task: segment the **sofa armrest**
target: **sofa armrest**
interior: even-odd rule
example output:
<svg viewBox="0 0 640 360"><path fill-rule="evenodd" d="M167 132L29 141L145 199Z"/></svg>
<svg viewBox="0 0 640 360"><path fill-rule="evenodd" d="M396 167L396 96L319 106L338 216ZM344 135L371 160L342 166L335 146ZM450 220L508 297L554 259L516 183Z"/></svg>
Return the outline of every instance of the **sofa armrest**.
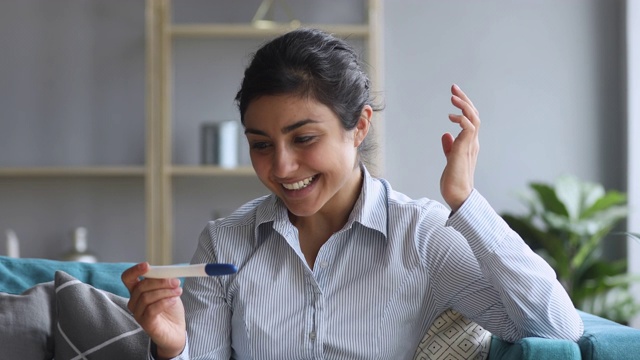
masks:
<svg viewBox="0 0 640 360"><path fill-rule="evenodd" d="M625 326L617 323L585 312L579 311L584 323L585 330L583 335L578 342L582 355L582 359L606 359L627 360L638 359L640 352L640 330Z"/></svg>
<svg viewBox="0 0 640 360"><path fill-rule="evenodd" d="M492 339L488 358L491 360L542 359L549 360L560 360L581 359L580 349L575 342L567 340L549 339L530 337L522 339L514 343L510 343L502 340L494 336Z"/></svg>
<svg viewBox="0 0 640 360"><path fill-rule="evenodd" d="M603 318L582 311L578 311L584 323L584 333L577 343L567 340L561 340L537 338L524 338L515 343L508 343L496 337L492 338L489 356L490 360L521 359L586 359L590 360L599 359L633 360L638 358L640 351L640 330L631 328Z"/></svg>

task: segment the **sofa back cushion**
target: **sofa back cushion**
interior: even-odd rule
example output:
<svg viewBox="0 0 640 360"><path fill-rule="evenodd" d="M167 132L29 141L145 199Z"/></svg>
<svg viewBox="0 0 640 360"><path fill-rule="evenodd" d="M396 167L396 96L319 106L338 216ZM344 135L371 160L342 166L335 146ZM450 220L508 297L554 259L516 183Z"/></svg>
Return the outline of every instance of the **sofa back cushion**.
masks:
<svg viewBox="0 0 640 360"><path fill-rule="evenodd" d="M133 263L88 263L61 261L43 259L15 258L0 256L0 292L12 294L21 294L28 289L38 284L53 281L55 272L59 270L71 275L82 282L123 297L128 297L129 293L124 285L120 280L121 275L124 270L134 265Z"/></svg>

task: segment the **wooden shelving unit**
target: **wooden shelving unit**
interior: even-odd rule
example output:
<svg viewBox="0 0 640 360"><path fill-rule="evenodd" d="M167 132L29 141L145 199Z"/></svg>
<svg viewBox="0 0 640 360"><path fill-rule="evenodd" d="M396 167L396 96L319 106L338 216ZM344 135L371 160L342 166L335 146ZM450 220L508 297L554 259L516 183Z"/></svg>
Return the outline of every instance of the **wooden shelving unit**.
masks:
<svg viewBox="0 0 640 360"><path fill-rule="evenodd" d="M145 167L139 166L100 166L102 167L95 166L91 167L26 167L4 168L0 168L0 178L21 178L44 177L141 177L145 175Z"/></svg>
<svg viewBox="0 0 640 360"><path fill-rule="evenodd" d="M135 149L144 151L144 160L137 159L129 165L130 159L123 159L125 165L91 165L91 160L78 162L82 166L62 165L0 167L0 179L8 184L24 183L35 188L51 183L59 187L65 184L95 186L89 191L100 192L101 186L110 186L111 182L124 185L125 192L136 186L129 195L136 196L136 206L132 212L132 216L140 216L139 203L143 200L145 222L144 229L146 240L146 260L156 264L168 264L173 262L174 210L176 196L193 199L193 194L175 193L176 188L181 189L210 180L214 183L231 184L241 186L259 186L253 169L248 164L235 168L196 165L191 161L177 161L172 158L174 147L172 133L177 123L172 118L175 87L173 57L178 49L174 49L176 42L193 39L217 40L190 43L195 46L219 46L231 42L240 44L261 41L277 36L300 26L324 29L338 36L349 38L364 46L366 61L373 71L369 74L373 82L375 92L382 87L381 10L382 0L362 0L363 12L357 11L355 23L335 24L289 22L288 24L272 23L267 28L249 23L174 23L172 17L173 2L169 0L144 0L140 7L144 6L145 16L145 110L144 139L133 139L139 144L142 140L145 146ZM228 210L225 202L211 212L223 213ZM221 2L220 7L239 6L233 2ZM383 129L382 119L377 119L376 128ZM99 216L111 217L112 208ZM376 132L378 143L382 144L381 132ZM108 205L119 209L121 203L116 202ZM109 241L110 234L105 234L102 241ZM126 238L127 234L118 233L119 238ZM139 131L142 125L136 122ZM125 208L131 204L122 203ZM207 197L217 195L203 194Z"/></svg>
<svg viewBox="0 0 640 360"><path fill-rule="evenodd" d="M168 175L179 176L255 176L255 172L252 167L223 168L215 166L174 166L176 165L167 168Z"/></svg>
<svg viewBox="0 0 640 360"><path fill-rule="evenodd" d="M295 28L288 25L278 25L268 28L257 28L251 25L243 24L192 24L188 25L171 25L167 30L172 37L206 37L229 38L260 38L277 36ZM312 24L305 24L304 27L321 28L339 36L345 36L368 37L370 28L366 25L334 25Z"/></svg>

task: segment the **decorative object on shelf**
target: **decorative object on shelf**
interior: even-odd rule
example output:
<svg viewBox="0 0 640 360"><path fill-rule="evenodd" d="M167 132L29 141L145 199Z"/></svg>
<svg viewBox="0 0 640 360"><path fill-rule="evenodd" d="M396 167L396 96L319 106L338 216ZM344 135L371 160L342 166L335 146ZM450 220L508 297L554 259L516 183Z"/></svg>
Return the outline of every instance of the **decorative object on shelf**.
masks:
<svg viewBox="0 0 640 360"><path fill-rule="evenodd" d="M302 23L296 19L286 1L282 0L263 0L257 10L251 22L255 28L264 29L269 29L281 26L287 26L291 28L298 28ZM289 21L288 23L280 23L274 20L274 9L277 3L280 3L283 10Z"/></svg>
<svg viewBox="0 0 640 360"><path fill-rule="evenodd" d="M6 232L6 238L7 256L13 258L18 258L20 257L20 253L19 240L14 230L8 229Z"/></svg>
<svg viewBox="0 0 640 360"><path fill-rule="evenodd" d="M503 214L503 218L527 243L551 265L577 308L624 324L640 311L640 304L636 303L629 290L631 284L640 280L638 276L627 274L627 259L611 261L602 257L602 247L615 226L627 216L626 194L616 191L607 191L599 184L581 181L571 176L559 177L554 184L536 183L529 184L534 195L523 198L530 212L523 216Z"/></svg>
<svg viewBox="0 0 640 360"><path fill-rule="evenodd" d="M73 235L73 246L72 250L62 256L62 260L69 261L85 262L90 263L94 263L98 261L97 257L89 252L87 251L88 246L87 239L87 229L83 227L79 227L74 230Z"/></svg>
<svg viewBox="0 0 640 360"><path fill-rule="evenodd" d="M237 121L230 120L213 123L204 123L201 127L201 163L204 165L216 165L225 168L234 168L238 166L238 147L239 127Z"/></svg>

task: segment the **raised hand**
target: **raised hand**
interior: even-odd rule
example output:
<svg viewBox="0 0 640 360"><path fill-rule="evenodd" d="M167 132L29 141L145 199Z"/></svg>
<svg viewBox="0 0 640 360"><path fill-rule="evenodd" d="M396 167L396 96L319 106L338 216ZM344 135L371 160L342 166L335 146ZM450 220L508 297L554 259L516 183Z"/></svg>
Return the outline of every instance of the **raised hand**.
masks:
<svg viewBox="0 0 640 360"><path fill-rule="evenodd" d="M455 83L451 88L451 101L454 106L462 111L462 114L449 114L450 121L458 124L462 129L455 138L450 132L442 135L442 146L447 162L441 177L440 184L441 193L444 199L454 212L458 209L471 193L474 187L474 174L479 148L478 132L480 125L479 113L469 98Z"/></svg>
<svg viewBox="0 0 640 360"><path fill-rule="evenodd" d="M145 262L136 265L123 272L122 281L128 289L131 295L128 306L135 319L150 337L157 346L157 354L160 359L177 357L182 351L186 343L186 328L184 308L180 298L182 291L179 279L139 279L149 270L149 264Z"/></svg>

